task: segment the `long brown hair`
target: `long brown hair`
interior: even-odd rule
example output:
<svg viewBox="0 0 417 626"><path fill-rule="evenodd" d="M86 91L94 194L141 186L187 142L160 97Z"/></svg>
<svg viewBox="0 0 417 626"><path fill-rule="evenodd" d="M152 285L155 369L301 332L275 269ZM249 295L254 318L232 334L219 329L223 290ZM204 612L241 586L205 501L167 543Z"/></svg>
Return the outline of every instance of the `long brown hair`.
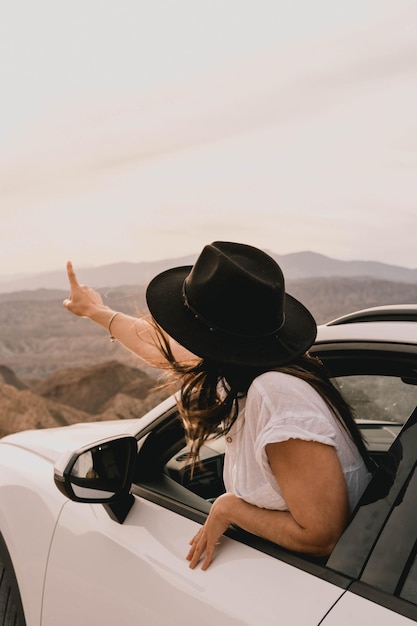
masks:
<svg viewBox="0 0 417 626"><path fill-rule="evenodd" d="M190 450L189 456L194 464L198 460L201 447L211 437L217 438L227 433L237 418L239 398L245 397L251 384L256 377L272 369L269 368L228 365L202 358L188 362L179 362L174 357L165 333L155 324L158 346L167 363L167 368L181 381L177 402L179 411L184 427ZM312 386L325 402L335 417L355 443L368 469L374 471L374 465L368 454L362 435L355 421L352 410L338 389L332 383L324 365L320 359L306 353L290 364L275 368L273 370L298 377Z"/></svg>

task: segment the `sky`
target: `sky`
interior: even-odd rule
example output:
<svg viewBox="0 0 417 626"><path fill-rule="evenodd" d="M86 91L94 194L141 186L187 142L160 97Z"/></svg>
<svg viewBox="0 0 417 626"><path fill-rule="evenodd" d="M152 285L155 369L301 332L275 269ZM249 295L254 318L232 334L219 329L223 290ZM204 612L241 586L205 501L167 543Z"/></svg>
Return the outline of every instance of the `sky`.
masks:
<svg viewBox="0 0 417 626"><path fill-rule="evenodd" d="M149 261L198 253L205 244L217 240L241 241L281 254L310 250L341 260L371 260L417 268L417 2L413 0L314 0L72 0L1 0L0 15L0 277L60 270L70 258L76 267L90 267L125 261Z"/></svg>

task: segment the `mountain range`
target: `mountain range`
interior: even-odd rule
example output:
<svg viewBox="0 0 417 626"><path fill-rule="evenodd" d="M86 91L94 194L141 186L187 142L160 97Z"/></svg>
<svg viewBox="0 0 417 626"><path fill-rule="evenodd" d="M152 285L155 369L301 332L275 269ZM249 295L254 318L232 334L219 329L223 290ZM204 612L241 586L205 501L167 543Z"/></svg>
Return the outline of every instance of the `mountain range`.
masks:
<svg viewBox="0 0 417 626"><path fill-rule="evenodd" d="M280 265L287 280L300 280L314 278L362 277L406 283L417 284L417 270L373 261L343 261L335 259L313 252L301 252L284 255L280 255L267 251ZM190 265L195 262L197 254L178 258L149 262L130 263L124 262L112 264L91 268L77 268L74 258L77 275L79 280L96 288L110 288L122 285L146 285L152 277L168 268L184 265ZM61 270L42 273L29 276L0 276L0 293L7 293L25 290L44 289L66 289L68 284L65 268Z"/></svg>
<svg viewBox="0 0 417 626"><path fill-rule="evenodd" d="M94 420L123 419L140 416L167 394L167 389L159 386L159 372L140 364L135 356L121 347L117 342L109 342L107 331L88 321L69 314L61 304L68 293L67 278L64 271L36 275L30 278L16 277L0 283L0 435L29 428L43 428ZM273 255L284 270L288 292L308 307L319 324L358 309L386 304L417 303L417 270L369 262L343 262L313 253L307 252L282 256ZM80 281L97 288L112 308L134 315L146 310L145 285L157 273L169 267L192 264L196 258L184 257L155 263L123 263L76 271Z"/></svg>

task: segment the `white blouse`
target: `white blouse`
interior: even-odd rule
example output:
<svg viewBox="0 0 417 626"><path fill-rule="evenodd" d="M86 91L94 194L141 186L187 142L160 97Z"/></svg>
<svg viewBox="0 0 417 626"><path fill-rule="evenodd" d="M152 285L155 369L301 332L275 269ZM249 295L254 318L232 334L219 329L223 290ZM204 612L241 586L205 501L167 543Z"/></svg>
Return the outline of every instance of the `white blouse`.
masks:
<svg viewBox="0 0 417 626"><path fill-rule="evenodd" d="M297 377L279 372L272 371L263 374L254 380L247 393L246 401L239 401L239 415L226 438L226 448L224 472L224 479L226 490L259 507L274 510L289 510L271 470L265 449L267 444L285 441L292 438L315 441L335 447L346 481L351 510L354 508L371 477L356 446L344 429L334 416L324 401L311 385Z"/></svg>

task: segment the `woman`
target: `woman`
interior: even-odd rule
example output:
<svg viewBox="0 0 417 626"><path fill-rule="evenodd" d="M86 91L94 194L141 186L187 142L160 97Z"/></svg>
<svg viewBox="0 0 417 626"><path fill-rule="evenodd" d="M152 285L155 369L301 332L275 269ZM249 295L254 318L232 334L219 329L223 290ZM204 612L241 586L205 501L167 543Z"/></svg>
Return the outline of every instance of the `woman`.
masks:
<svg viewBox="0 0 417 626"><path fill-rule="evenodd" d="M370 478L370 464L362 439L346 404L326 376L322 364L307 354L316 337L316 325L312 316L302 304L285 292L284 278L278 264L268 255L252 246L227 242L216 242L204 248L194 266L179 267L161 273L150 282L146 295L151 318L135 318L115 311L104 305L98 293L78 283L71 264L67 267L71 291L64 305L71 313L89 318L107 329L110 335L147 362L157 367L170 367L181 379L181 388L178 403L194 461L198 458L199 449L209 436L227 435L224 478L227 492L215 500L206 522L192 540L187 558L192 569L202 560L202 570L212 562L216 545L227 528L233 524L293 551L318 556L328 556L343 530L352 510Z"/></svg>

